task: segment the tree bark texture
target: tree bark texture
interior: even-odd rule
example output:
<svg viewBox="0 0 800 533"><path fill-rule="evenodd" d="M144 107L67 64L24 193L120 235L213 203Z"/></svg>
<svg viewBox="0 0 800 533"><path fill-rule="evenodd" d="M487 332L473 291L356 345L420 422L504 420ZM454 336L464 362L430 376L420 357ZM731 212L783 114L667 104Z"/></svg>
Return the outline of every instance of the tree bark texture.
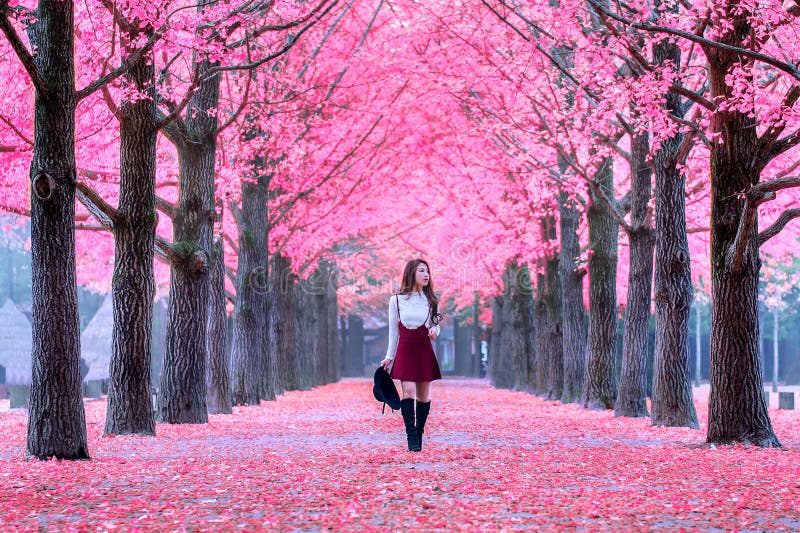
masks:
<svg viewBox="0 0 800 533"><path fill-rule="evenodd" d="M74 146L75 115L73 2L69 0L39 0L36 19L29 31L32 45L36 47L34 58L35 67L48 89L48 95L37 93L35 97L33 154L30 171L31 193L32 344L32 383L29 404L26 451L28 455L40 458L85 459L88 453L80 368L80 334L77 302L74 223L75 180L76 176Z"/></svg>
<svg viewBox="0 0 800 533"><path fill-rule="evenodd" d="M264 353L267 349L264 337L266 329L266 285L267 279L266 258L267 254L266 229L266 207L267 189L260 181L242 180L242 208L235 211L238 233L237 294L233 315L233 332L231 354L233 403L237 405L258 405L261 395L262 380L267 369L262 368L265 361Z"/></svg>
<svg viewBox="0 0 800 533"><path fill-rule="evenodd" d="M328 365L326 375L323 383L331 383L338 382L341 378L342 359L341 344L339 340L338 325L338 306L337 281L338 269L336 263L331 260L326 260L323 267L327 281L325 285L325 295L321 302L324 304L325 318L325 332L326 341L325 345Z"/></svg>
<svg viewBox="0 0 800 533"><path fill-rule="evenodd" d="M300 366L298 350L299 346L297 312L297 301L295 289L296 277L291 270L288 258L280 255L274 255L272 261L269 277L269 298L270 302L269 327L270 350L275 354L277 366L277 381L276 394L286 391L297 390L301 389Z"/></svg>
<svg viewBox="0 0 800 533"><path fill-rule="evenodd" d="M536 357L534 363L534 385L533 390L536 395L546 395L547 391L547 380L549 375L551 362L549 359L553 354L547 349L547 334L549 326L548 322L549 318L547 311L547 306L544 293L545 277L544 273L537 273L537 288L536 297L534 303L534 317L536 325L535 334L535 343Z"/></svg>
<svg viewBox="0 0 800 533"><path fill-rule="evenodd" d="M331 335L330 330L336 328L335 273L335 266L330 260L321 260L317 268L306 284L315 326L310 342L314 356L312 360L313 372L312 386L328 384L338 381L340 364L337 336Z"/></svg>
<svg viewBox="0 0 800 533"><path fill-rule="evenodd" d="M711 276L712 282L710 360L710 383L708 443L746 442L765 447L780 446L771 424L763 391L763 380L758 345L758 282L760 266L758 239L757 209L753 209L751 220L745 219L745 200L741 193L757 183L766 162L762 159L756 119L736 110L716 111L711 124L722 139L711 146ZM732 91L726 78L740 59L739 55L719 50L707 50L712 101L731 97ZM732 25L720 40L728 44L743 46L751 42L753 32L748 19L736 6L729 5L727 9ZM751 226L741 249L741 263L737 266L735 241L740 223Z"/></svg>
<svg viewBox="0 0 800 533"><path fill-rule="evenodd" d="M559 278L559 260L557 255L553 254L544 259L544 274L541 278L543 285L539 286L543 293L543 302L545 306L546 320L544 326L546 330L545 343L546 357L549 363L547 368L546 389L542 391L548 399L558 400L562 397L564 377L562 311L561 289ZM543 242L556 240L556 222L554 216L542 218L541 223L542 238ZM542 325L537 323L537 331Z"/></svg>
<svg viewBox="0 0 800 533"><path fill-rule="evenodd" d="M584 273L578 264L580 253L580 245L578 236L580 217L573 200L569 199L566 193L560 193L558 198L560 227L559 282L561 291L562 309L563 388L561 399L562 403L580 403L582 395L584 378L586 351L586 325L583 298L583 285L582 280Z"/></svg>
<svg viewBox="0 0 800 533"><path fill-rule="evenodd" d="M699 428L697 416L692 396L689 350L689 320L693 296L689 248L686 230L684 180L677 166L678 152L685 135L679 133L665 140L654 154L656 237L654 292L656 319L651 406L651 425ZM679 47L666 39L654 45L654 62L659 65L671 61L676 69L680 68L681 55ZM671 91L666 94L666 109L680 118L683 112L683 106L677 94Z"/></svg>
<svg viewBox="0 0 800 533"><path fill-rule="evenodd" d="M617 395L617 384L615 372L615 364L617 329L616 281L618 234L618 226L613 217L590 191L591 199L588 208L588 218L590 245L589 269L590 291L589 329L588 333L584 406L590 409L612 409ZM612 163L607 159L596 177L598 184L608 198L614 198Z"/></svg>
<svg viewBox="0 0 800 533"><path fill-rule="evenodd" d="M630 257L627 304L625 314L623 338L622 361L619 390L615 405L615 416L648 417L647 402L647 372L648 338L653 270L654 235L650 225L649 204L651 193L651 171L646 159L649 152L649 142L647 133L634 137L631 149L631 211L630 226L633 231L628 233Z"/></svg>
<svg viewBox="0 0 800 533"><path fill-rule="evenodd" d="M152 326L155 286L153 266L155 232L157 221L155 202L156 143L157 139L154 66L152 56L148 55L132 65L125 75L125 83L147 97L122 102L117 111L120 128L120 194L116 220L114 224L115 260L112 282L112 303L114 318L105 434L132 434L152 435L156 432L151 392ZM126 53L131 55L135 51L127 48Z"/></svg>
<svg viewBox="0 0 800 533"><path fill-rule="evenodd" d="M513 367L514 389L533 392L535 383L534 365L533 324L533 305L530 272L526 265L519 266L515 264L513 268L513 277L508 278L512 281L510 299L510 305L511 345Z"/></svg>
<svg viewBox="0 0 800 533"><path fill-rule="evenodd" d="M178 145L179 167L179 200L173 223L173 248L180 259L172 261L169 306L169 317L164 364L159 393L159 417L161 421L171 423L207 423L205 370L206 352L205 336L207 313L209 260L214 216L214 187L217 119L214 111L218 108L220 75L216 75L204 80L193 96L187 110L185 123L189 138ZM201 60L199 68L200 75L214 65L207 60Z"/></svg>
<svg viewBox="0 0 800 533"><path fill-rule="evenodd" d="M225 287L225 271L223 241L221 235L216 235L213 240L209 279L209 303L206 335L208 360L206 365L207 409L209 414L232 414L232 407L231 382L230 378L229 363L226 347L227 321Z"/></svg>
<svg viewBox="0 0 800 533"><path fill-rule="evenodd" d="M511 304L510 299L505 295L493 297L492 310L492 332L489 365L489 377L494 387L510 389L514 386L513 365L511 354Z"/></svg>
<svg viewBox="0 0 800 533"><path fill-rule="evenodd" d="M327 365L324 343L319 342L324 328L324 314L321 315L318 297L320 292L324 293L320 273L317 268L307 279L301 280L298 286L298 293L299 297L298 306L299 311L302 315L300 332L301 344L300 352L307 360L306 369L303 373L304 388L316 386L322 383L322 367Z"/></svg>
<svg viewBox="0 0 800 533"><path fill-rule="evenodd" d="M314 312L312 297L307 288L307 280L302 280L295 278L292 289L296 307L296 335L297 345L296 349L298 386L298 390L308 390L313 386L314 374L314 361L317 355L314 351L316 346L312 339L317 335L318 318Z"/></svg>

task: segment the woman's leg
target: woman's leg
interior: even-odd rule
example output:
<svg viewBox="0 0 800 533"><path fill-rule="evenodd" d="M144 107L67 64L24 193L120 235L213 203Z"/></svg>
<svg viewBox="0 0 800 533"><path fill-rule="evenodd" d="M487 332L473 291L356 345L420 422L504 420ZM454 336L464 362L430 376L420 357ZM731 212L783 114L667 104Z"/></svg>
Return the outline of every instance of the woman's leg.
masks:
<svg viewBox="0 0 800 533"><path fill-rule="evenodd" d="M416 429L418 434L420 450L422 446L422 437L430 409L430 382L421 382L416 384L416 396L417 400L416 405Z"/></svg>
<svg viewBox="0 0 800 533"><path fill-rule="evenodd" d="M401 381L401 388L403 398L400 403L401 407L401 411L406 431L409 451L419 451L421 447L415 421L415 408L416 388L414 382Z"/></svg>
<svg viewBox="0 0 800 533"><path fill-rule="evenodd" d="M416 391L415 397L417 401L424 403L430 402L430 388L431 382L417 382L419 383L414 383Z"/></svg>
<svg viewBox="0 0 800 533"><path fill-rule="evenodd" d="M402 399L409 399L413 400L418 399L418 387L416 383L408 381L401 381Z"/></svg>

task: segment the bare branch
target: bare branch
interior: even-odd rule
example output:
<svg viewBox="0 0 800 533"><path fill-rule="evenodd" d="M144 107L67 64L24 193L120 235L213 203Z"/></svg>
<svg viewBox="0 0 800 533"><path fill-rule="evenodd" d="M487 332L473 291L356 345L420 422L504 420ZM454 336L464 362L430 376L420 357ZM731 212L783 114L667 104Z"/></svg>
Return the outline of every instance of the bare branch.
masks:
<svg viewBox="0 0 800 533"><path fill-rule="evenodd" d="M675 93L685 97L709 110L714 111L717 107L712 101L706 98L700 93L691 90L676 83L673 83L669 90Z"/></svg>
<svg viewBox="0 0 800 533"><path fill-rule="evenodd" d="M8 0L3 0L0 4L0 29L5 35L9 43L19 59L29 76L36 90L42 98L47 98L49 91L45 82L35 65L33 57L24 44L17 33L8 17L6 10L8 6Z"/></svg>
<svg viewBox="0 0 800 533"><path fill-rule="evenodd" d="M156 257L165 263L170 264L177 264L184 258L174 249L170 243L160 236L156 235L155 238L155 253Z"/></svg>
<svg viewBox="0 0 800 533"><path fill-rule="evenodd" d="M0 204L0 212L10 213L16 215L30 218L31 214L30 210L27 208L9 205L7 204Z"/></svg>
<svg viewBox="0 0 800 533"><path fill-rule="evenodd" d="M786 177L758 183L758 184L752 186L747 192L747 196L755 198L765 195L767 193L800 186L800 176L793 177Z"/></svg>
<svg viewBox="0 0 800 533"><path fill-rule="evenodd" d="M11 121L1 114L0 115L0 121L4 122L8 127L12 129L17 136L27 144L30 146L33 146L33 141L29 138L11 122Z"/></svg>
<svg viewBox="0 0 800 533"><path fill-rule="evenodd" d="M111 229L102 225L94 225L80 224L76 224L75 227L76 230L88 231L103 232L107 232Z"/></svg>
<svg viewBox="0 0 800 533"><path fill-rule="evenodd" d="M224 239L235 253L238 255L239 253L238 242L237 244L235 240L226 233L223 233L223 237Z"/></svg>
<svg viewBox="0 0 800 533"><path fill-rule="evenodd" d="M159 39L163 36L166 30L166 24L152 34L146 43L139 49L128 57L120 66L97 79L76 93L76 98L79 102L126 72L137 62L143 58L154 46Z"/></svg>
<svg viewBox="0 0 800 533"><path fill-rule="evenodd" d="M792 148L800 143L800 129L796 130L796 131L780 140L773 143L768 155L769 155L770 159L776 157Z"/></svg>
<svg viewBox="0 0 800 533"><path fill-rule="evenodd" d="M786 120L779 125L774 125L770 126L760 139L761 146L760 152L768 157L774 157L793 146L790 142L779 147L780 151L774 152L777 139L786 128ZM782 105L786 108L792 108L800 96L800 85L794 85L787 91ZM795 138L795 143L799 140Z"/></svg>
<svg viewBox="0 0 800 533"><path fill-rule="evenodd" d="M117 210L103 199L96 191L86 184L79 181L76 185L76 197L86 208L99 224L110 231L114 230L119 221L119 215Z"/></svg>
<svg viewBox="0 0 800 533"><path fill-rule="evenodd" d="M155 200L155 205L156 209L160 211L169 217L169 218L174 219L177 210L176 206L172 203L157 196Z"/></svg>
<svg viewBox="0 0 800 533"><path fill-rule="evenodd" d="M792 208L784 211L773 224L758 234L758 246L761 246L774 236L778 235L791 220L800 217L800 208Z"/></svg>

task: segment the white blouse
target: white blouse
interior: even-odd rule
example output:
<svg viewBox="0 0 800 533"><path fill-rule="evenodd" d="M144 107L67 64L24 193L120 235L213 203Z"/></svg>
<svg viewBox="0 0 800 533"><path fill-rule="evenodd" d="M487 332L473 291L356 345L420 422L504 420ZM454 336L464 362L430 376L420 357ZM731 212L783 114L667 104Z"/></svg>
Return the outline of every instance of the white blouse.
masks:
<svg viewBox="0 0 800 533"><path fill-rule="evenodd" d="M406 328L413 329L424 325L427 327L434 327L438 336L440 329L438 325L432 326L431 318L429 316L430 310L427 298L421 291L417 291L404 295L399 295L399 301L400 315L398 318L398 308L397 301L398 295L391 295L389 305L389 337L386 358L393 360L396 353L397 346L399 341L399 323L401 319L403 324Z"/></svg>

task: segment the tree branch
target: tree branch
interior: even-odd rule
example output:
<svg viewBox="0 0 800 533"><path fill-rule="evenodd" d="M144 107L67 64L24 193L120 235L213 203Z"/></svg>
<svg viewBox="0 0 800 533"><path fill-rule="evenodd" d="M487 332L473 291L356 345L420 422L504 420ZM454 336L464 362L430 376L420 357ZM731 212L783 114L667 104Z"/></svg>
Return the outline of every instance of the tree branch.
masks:
<svg viewBox="0 0 800 533"><path fill-rule="evenodd" d="M223 238L228 244L234 252L238 255L239 253L238 243L235 242L232 237L230 237L227 233L223 233Z"/></svg>
<svg viewBox="0 0 800 533"><path fill-rule="evenodd" d="M8 0L2 0L0 3L0 29L5 35L9 43L19 59L29 76L36 90L42 98L47 98L49 91L45 82L35 65L33 57L24 44L17 33L8 17L6 10L8 7Z"/></svg>
<svg viewBox="0 0 800 533"><path fill-rule="evenodd" d="M758 246L760 247L770 239L780 233L789 222L795 218L800 217L800 208L792 208L784 211L775 222L763 231L758 234Z"/></svg>
<svg viewBox="0 0 800 533"><path fill-rule="evenodd" d="M33 141L30 139L8 119L4 115L0 114L0 121L4 122L20 139L30 146L33 146Z"/></svg>
<svg viewBox="0 0 800 533"><path fill-rule="evenodd" d="M205 3L193 4L176 8L166 16L162 25L157 29L153 33L142 47L126 58L122 65L91 83L81 90L76 92L76 97L79 102L97 90L126 72L131 66L137 62L147 53L151 50L154 46L164 35L169 27L169 22L172 16L183 10L191 9L215 3L215 0Z"/></svg>
<svg viewBox="0 0 800 533"><path fill-rule="evenodd" d="M752 186L746 193L748 197L760 197L767 193L800 186L800 176L796 176L794 177L786 177L758 183L758 184Z"/></svg>
<svg viewBox="0 0 800 533"><path fill-rule="evenodd" d="M772 66L790 75L800 81L800 70L792 64L781 61L771 56L740 47L730 45L702 37L691 32L653 24L636 22L611 11L597 0L586 0L596 13L609 17L629 27L653 33L660 33L677 36L706 47L724 50L745 56Z"/></svg>
<svg viewBox="0 0 800 533"><path fill-rule="evenodd" d="M164 34L166 30L166 22L163 26L153 33L145 44L139 49L128 57L120 66L97 79L76 93L76 99L79 102L93 93L97 90L106 85L126 72L147 53L153 48L156 43Z"/></svg>
<svg viewBox="0 0 800 533"><path fill-rule="evenodd" d="M167 264L173 265L178 263L184 258L174 249L170 243L160 236L156 235L155 238L155 254L158 259Z"/></svg>
<svg viewBox="0 0 800 533"><path fill-rule="evenodd" d="M102 227L108 230L113 231L119 222L119 215L117 210L103 199L96 191L86 184L79 181L76 185L76 197L86 208Z"/></svg>
<svg viewBox="0 0 800 533"><path fill-rule="evenodd" d="M169 217L169 218L174 219L177 208L174 204L157 196L155 200L155 205L156 209L160 211Z"/></svg>

